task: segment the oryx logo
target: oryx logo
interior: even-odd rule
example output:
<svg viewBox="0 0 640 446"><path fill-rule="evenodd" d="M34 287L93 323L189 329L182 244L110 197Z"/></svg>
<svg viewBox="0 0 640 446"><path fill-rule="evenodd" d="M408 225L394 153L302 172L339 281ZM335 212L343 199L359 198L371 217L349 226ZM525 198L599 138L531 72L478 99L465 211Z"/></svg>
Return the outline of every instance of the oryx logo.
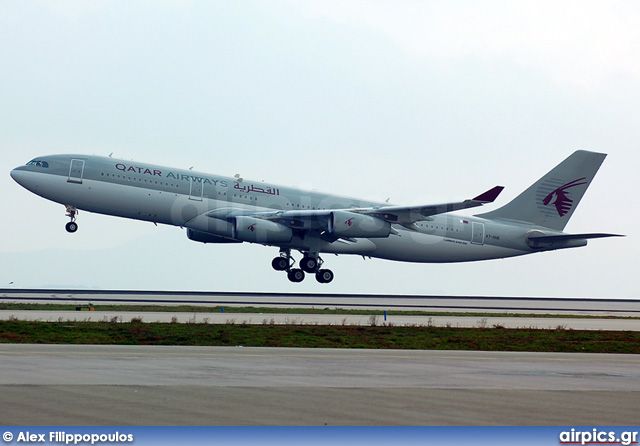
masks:
<svg viewBox="0 0 640 446"><path fill-rule="evenodd" d="M354 218L350 218L345 221L345 224L350 227L354 224L353 223Z"/></svg>
<svg viewBox="0 0 640 446"><path fill-rule="evenodd" d="M247 230L248 229L252 232L256 231L255 230L255 227L257 223L253 223L255 224L250 224L252 225L248 226Z"/></svg>
<svg viewBox="0 0 640 446"><path fill-rule="evenodd" d="M554 204L558 214L561 218L570 211L573 201L568 195L569 193L569 189L580 185L587 184L586 177L584 177L565 184L557 188L547 195L541 202L546 206Z"/></svg>

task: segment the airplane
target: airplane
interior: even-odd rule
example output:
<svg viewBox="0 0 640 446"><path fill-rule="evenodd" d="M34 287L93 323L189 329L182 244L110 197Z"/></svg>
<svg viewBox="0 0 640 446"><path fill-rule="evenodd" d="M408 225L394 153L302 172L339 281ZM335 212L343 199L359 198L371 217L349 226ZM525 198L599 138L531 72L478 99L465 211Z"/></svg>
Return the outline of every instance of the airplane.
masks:
<svg viewBox="0 0 640 446"><path fill-rule="evenodd" d="M400 206L308 191L234 177L227 177L98 156L76 155L55 155L38 157L11 171L12 178L29 191L66 207L67 231L74 234L78 228L76 221L78 210L182 227L190 240L203 243L255 243L279 248L279 255L272 260L273 269L286 272L290 282L303 282L306 273L315 275L318 283L330 283L335 273L325 268L320 254L348 254L399 261L429 263L461 262L503 258L553 250L585 246L589 239L620 236L606 233L571 234L562 232L585 192L607 155L579 149L510 202L495 210L470 217L456 215L450 212L482 206L494 202L504 188L497 186L473 198L455 202L417 206ZM297 268L291 254L292 249L303 254Z"/></svg>

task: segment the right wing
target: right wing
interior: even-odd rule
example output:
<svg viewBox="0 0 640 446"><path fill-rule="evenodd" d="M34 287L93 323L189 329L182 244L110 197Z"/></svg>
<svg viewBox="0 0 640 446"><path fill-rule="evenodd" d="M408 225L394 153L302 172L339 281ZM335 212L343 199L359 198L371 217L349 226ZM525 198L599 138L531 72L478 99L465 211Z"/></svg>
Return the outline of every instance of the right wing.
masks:
<svg viewBox="0 0 640 446"><path fill-rule="evenodd" d="M456 202L433 205L415 206L386 206L378 208L370 208L350 210L352 212L368 215L393 223L398 223L408 227L418 221L428 220L431 216L480 206L493 202L505 187L500 186L496 186L472 199L468 199L461 202Z"/></svg>
<svg viewBox="0 0 640 446"><path fill-rule="evenodd" d="M318 235L326 240L331 241L341 238L364 238L386 237L395 232L391 227L392 224L399 224L411 229L416 229L415 222L427 220L434 215L480 206L494 201L503 189L502 185L496 187L474 198L458 202L419 206L385 206L350 209L271 211L256 212L251 210L234 208L222 208L209 211L205 215L210 218L226 221L233 226L236 235L245 230L244 225L253 233L263 228L265 232L280 233L283 226L295 232L306 231L317 231ZM238 222L242 223L243 227L239 228Z"/></svg>

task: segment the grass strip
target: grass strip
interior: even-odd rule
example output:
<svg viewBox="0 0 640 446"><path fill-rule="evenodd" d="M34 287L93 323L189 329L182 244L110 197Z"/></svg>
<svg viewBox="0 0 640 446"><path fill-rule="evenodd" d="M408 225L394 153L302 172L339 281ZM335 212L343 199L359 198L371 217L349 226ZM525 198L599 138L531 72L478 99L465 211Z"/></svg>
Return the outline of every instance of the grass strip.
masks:
<svg viewBox="0 0 640 446"><path fill-rule="evenodd" d="M640 332L634 332L482 328L412 327L365 326L271 325L232 325L145 323L69 322L0 321L0 343L87 344L158 345L280 347L397 349L512 351L615 353L640 354Z"/></svg>

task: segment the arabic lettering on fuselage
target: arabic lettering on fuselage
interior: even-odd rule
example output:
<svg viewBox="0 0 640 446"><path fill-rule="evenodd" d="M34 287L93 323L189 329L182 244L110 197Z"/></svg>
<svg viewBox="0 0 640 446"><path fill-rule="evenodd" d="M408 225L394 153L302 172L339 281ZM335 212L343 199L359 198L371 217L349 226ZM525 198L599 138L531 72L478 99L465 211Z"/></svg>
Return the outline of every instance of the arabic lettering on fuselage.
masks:
<svg viewBox="0 0 640 446"><path fill-rule="evenodd" d="M252 184L250 185L246 185L240 186L240 182L234 182L234 189L236 189L247 193L251 192L267 194L272 195L279 195L280 193L279 189L274 189L270 187L265 188L256 186Z"/></svg>
<svg viewBox="0 0 640 446"><path fill-rule="evenodd" d="M228 187L228 183L226 180L222 180L210 178L206 178L187 174L168 172L163 174L162 170L153 169L153 170L143 166L132 166L119 163L115 165L115 168L123 172L129 172L175 179L178 180L195 182L205 184L210 184L214 186Z"/></svg>

